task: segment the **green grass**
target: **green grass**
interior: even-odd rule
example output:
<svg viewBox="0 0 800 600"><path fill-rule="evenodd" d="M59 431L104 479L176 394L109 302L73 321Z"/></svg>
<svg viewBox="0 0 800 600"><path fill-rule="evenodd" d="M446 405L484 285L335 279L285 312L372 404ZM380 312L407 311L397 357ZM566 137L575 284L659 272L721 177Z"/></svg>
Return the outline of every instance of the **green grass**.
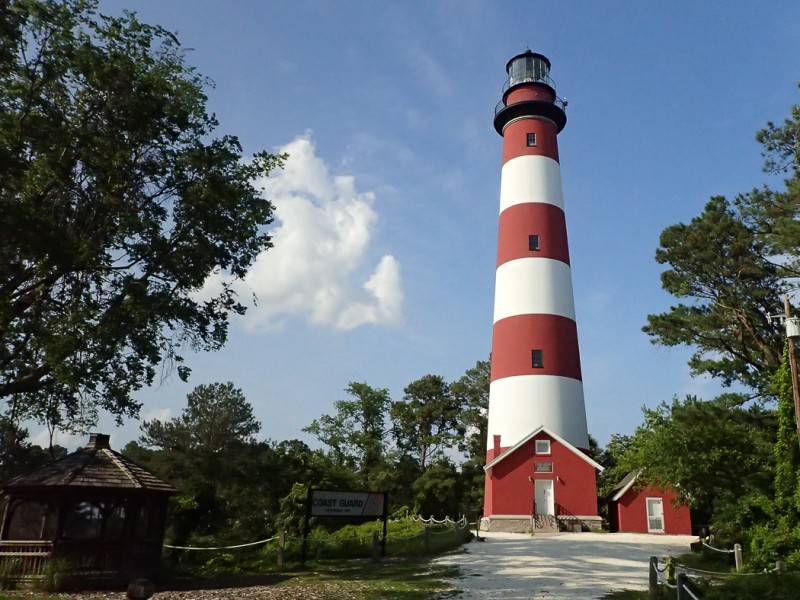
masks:
<svg viewBox="0 0 800 600"><path fill-rule="evenodd" d="M608 594L602 597L602 600L648 600L648 591L630 590L622 590L608 593Z"/></svg>

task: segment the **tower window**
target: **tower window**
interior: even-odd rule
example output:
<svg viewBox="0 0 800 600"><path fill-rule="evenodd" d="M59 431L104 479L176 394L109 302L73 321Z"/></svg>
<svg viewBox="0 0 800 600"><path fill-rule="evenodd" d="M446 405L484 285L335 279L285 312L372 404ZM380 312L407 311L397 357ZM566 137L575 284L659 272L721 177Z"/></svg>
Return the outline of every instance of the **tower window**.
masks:
<svg viewBox="0 0 800 600"><path fill-rule="evenodd" d="M534 147L537 145L536 140L536 134L537 133L533 132L531 133L527 133L526 140L527 146L530 147Z"/></svg>
<svg viewBox="0 0 800 600"><path fill-rule="evenodd" d="M529 251L538 251L540 250L539 241L539 235L529 235Z"/></svg>
<svg viewBox="0 0 800 600"><path fill-rule="evenodd" d="M543 351L540 349L533 349L532 352L532 368L543 368Z"/></svg>

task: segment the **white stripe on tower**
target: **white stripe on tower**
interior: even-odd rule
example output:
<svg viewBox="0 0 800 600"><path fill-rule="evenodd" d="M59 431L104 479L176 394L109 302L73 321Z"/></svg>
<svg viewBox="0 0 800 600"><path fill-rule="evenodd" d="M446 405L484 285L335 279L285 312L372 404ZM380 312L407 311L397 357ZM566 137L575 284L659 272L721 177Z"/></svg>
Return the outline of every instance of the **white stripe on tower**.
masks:
<svg viewBox="0 0 800 600"><path fill-rule="evenodd" d="M501 448L510 447L542 425L579 448L589 448L570 265L556 134L565 126L566 118L549 77L549 61L541 55L527 51L508 62L509 83L495 117L495 127L504 138L500 207L487 450L493 456L494 436L500 436Z"/></svg>

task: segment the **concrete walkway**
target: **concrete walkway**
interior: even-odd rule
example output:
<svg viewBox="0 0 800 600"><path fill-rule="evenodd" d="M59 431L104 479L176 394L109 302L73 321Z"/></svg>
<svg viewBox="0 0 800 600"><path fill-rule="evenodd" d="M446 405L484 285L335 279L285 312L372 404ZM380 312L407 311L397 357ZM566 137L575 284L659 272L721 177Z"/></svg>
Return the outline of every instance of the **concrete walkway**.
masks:
<svg viewBox="0 0 800 600"><path fill-rule="evenodd" d="M464 592L459 598L536 599L561 600L596 599L611 591L626 589L646 590L648 586L648 564L650 556L678 555L689 551L689 543L697 538L690 536L664 536L636 534L569 533L527 535L520 534L482 532L483 542L473 541L464 547L465 552L448 555L437 559L440 563L457 565L461 569L462 577L450 583Z"/></svg>

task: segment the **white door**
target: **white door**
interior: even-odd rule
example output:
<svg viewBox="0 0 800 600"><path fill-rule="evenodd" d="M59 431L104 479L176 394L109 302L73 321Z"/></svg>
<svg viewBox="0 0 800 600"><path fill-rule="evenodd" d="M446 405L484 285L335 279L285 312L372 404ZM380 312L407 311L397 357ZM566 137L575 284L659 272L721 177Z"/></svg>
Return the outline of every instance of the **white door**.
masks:
<svg viewBox="0 0 800 600"><path fill-rule="evenodd" d="M648 527L648 532L653 533L664 533L664 523L663 502L662 498L648 498L646 500Z"/></svg>
<svg viewBox="0 0 800 600"><path fill-rule="evenodd" d="M537 515L555 515L554 506L553 481L548 479L537 479L535 482L535 510Z"/></svg>

